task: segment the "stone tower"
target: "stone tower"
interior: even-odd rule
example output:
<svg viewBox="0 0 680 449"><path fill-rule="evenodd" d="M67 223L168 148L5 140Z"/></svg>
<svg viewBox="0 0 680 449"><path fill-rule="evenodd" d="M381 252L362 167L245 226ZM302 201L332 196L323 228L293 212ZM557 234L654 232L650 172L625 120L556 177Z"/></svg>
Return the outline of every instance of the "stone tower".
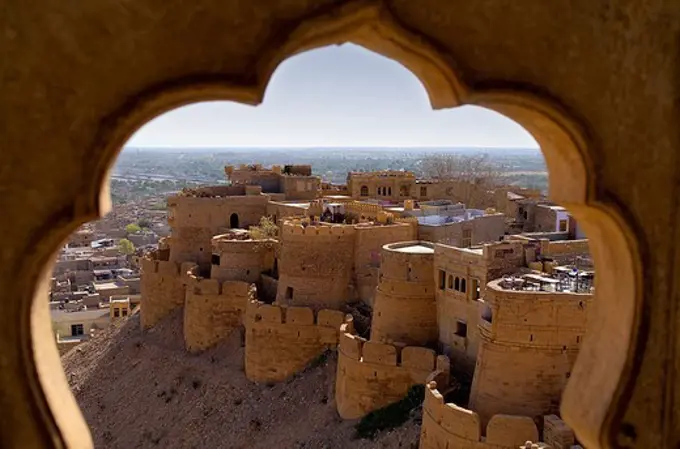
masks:
<svg viewBox="0 0 680 449"><path fill-rule="evenodd" d="M425 346L436 342L438 335L434 279L433 274L434 248L430 242L412 241L384 245L381 254L381 264L379 282L375 295L373 319L371 333L371 341L380 342L400 342L409 345Z"/></svg>

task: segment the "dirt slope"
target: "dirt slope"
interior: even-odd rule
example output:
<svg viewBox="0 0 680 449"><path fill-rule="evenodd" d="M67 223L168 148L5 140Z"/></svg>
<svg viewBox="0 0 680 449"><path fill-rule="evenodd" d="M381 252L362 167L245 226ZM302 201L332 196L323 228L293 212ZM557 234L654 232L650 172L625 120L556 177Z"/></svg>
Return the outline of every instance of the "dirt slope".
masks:
<svg viewBox="0 0 680 449"><path fill-rule="evenodd" d="M335 410L333 395L336 361L334 355L325 363L304 373L285 383L269 386L250 383L243 373L243 350L239 334L217 347L199 355L190 355L183 350L180 310L149 331L140 331L138 315L134 315L121 325L115 326L67 353L62 359L67 376L92 432L97 448L252 448L275 449L298 448L322 449L347 448L417 448L419 428L417 415L399 429L382 433L373 440L354 440L354 422L341 421Z"/></svg>

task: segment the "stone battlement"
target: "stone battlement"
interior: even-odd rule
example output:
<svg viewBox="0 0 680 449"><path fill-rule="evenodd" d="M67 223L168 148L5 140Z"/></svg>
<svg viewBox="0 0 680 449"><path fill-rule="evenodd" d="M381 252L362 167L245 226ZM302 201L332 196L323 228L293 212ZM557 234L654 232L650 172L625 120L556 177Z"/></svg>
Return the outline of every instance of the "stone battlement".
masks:
<svg viewBox="0 0 680 449"><path fill-rule="evenodd" d="M480 449L516 449L528 441L539 441L539 431L532 417L512 415L494 415L489 421L483 433L479 415L475 412L452 403L446 403L442 394L438 391L436 382L430 380L437 374L433 373L426 386L423 408L423 418L421 431L420 448L425 449L432 449L444 447L474 447Z"/></svg>
<svg viewBox="0 0 680 449"><path fill-rule="evenodd" d="M169 276L182 276L187 274L195 265L193 262L185 262L181 263L164 260L160 260L156 258L156 252L152 252L141 258L141 267L143 275L150 275L154 273Z"/></svg>
<svg viewBox="0 0 680 449"><path fill-rule="evenodd" d="M339 330L345 321L345 314L337 310L322 309L318 311L308 307L290 307L266 304L252 299L247 305L245 318L247 322L270 324L286 324L304 326L319 326L328 327Z"/></svg>
<svg viewBox="0 0 680 449"><path fill-rule="evenodd" d="M389 344L379 343L373 342L347 332L344 324L340 337L339 351L346 357L359 362L369 364L374 364L395 367L402 367L418 371L429 372L433 371L436 367L437 361L437 356L435 351L424 347L408 346L399 343ZM421 381L426 380L423 377Z"/></svg>
<svg viewBox="0 0 680 449"><path fill-rule="evenodd" d="M336 349L341 324L344 320L344 314L340 311L323 309L316 312L308 307L284 307L265 304L258 301L248 301L244 321L246 333L245 371L247 379L257 382L281 382L302 371L313 360L321 355L324 351Z"/></svg>
<svg viewBox="0 0 680 449"><path fill-rule="evenodd" d="M376 217L379 212L383 211L383 207L377 204L365 203L357 201L353 201L351 202L345 203L345 211L351 213L361 216L362 215L367 215L372 217Z"/></svg>
<svg viewBox="0 0 680 449"><path fill-rule="evenodd" d="M289 235L295 235L315 237L320 236L324 237L333 236L345 236L354 235L355 231L354 227L351 225L342 225L338 224L334 225L313 225L303 226L301 221L287 221L282 224L282 233L284 236Z"/></svg>
<svg viewBox="0 0 680 449"><path fill-rule="evenodd" d="M410 346L399 343L388 344L372 342L349 333L347 326L342 325L338 355L338 364L335 393L338 413L343 419L353 419L360 418L373 411L402 399L413 385L424 384L432 371L437 370L448 373L449 369L449 359L445 356L437 356L435 352L429 348Z"/></svg>

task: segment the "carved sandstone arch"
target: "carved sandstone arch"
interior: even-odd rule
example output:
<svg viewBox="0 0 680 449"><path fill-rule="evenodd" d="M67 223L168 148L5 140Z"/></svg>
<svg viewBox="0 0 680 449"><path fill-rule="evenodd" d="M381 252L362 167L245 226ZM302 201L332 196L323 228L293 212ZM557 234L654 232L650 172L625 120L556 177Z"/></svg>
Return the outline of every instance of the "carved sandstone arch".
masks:
<svg viewBox="0 0 680 449"><path fill-rule="evenodd" d="M539 143L546 159L550 175L550 189L553 199L568 207L583 226L591 240L591 250L598 268L597 297L585 341L563 399L563 415L588 447L609 447L613 439L612 431L619 417L615 412L622 407L625 392L634 376L632 352L637 342L641 317L641 272L638 253L632 234L616 205L606 203L597 197L597 181L589 158L588 143L580 126L554 103L523 91L475 90L464 84L453 63L423 38L402 28L379 2L359 1L309 19L264 50L254 67L255 77L251 84L236 85L211 75L169 81L130 98L122 99L120 108L101 125L98 139L90 150L93 161L87 161L93 176L83 181L82 194L63 220L52 224L52 228L35 247L34 278L46 279L49 271L48 263L58 245L82 223L96 218L109 210L108 171L125 142L143 125L160 114L190 103L212 100L227 100L256 105L262 101L269 79L278 65L291 55L327 45L352 42L399 62L416 75L426 88L433 110L468 104L483 106L505 115L525 127ZM25 308L26 330L30 319L31 335L25 334L23 347L26 375L30 380L35 399L34 409L38 411L53 447L89 447L91 442L64 377L49 328L47 312L43 306L46 281L34 288L34 306Z"/></svg>

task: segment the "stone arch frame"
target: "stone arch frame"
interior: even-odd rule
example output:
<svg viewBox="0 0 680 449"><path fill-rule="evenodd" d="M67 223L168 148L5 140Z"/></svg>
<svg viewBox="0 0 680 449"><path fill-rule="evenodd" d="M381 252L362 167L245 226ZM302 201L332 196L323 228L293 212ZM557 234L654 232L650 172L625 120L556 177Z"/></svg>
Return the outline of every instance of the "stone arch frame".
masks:
<svg viewBox="0 0 680 449"><path fill-rule="evenodd" d="M108 172L120 149L136 130L153 118L175 108L200 101L227 100L255 105L261 102L270 76L281 62L296 53L341 42L352 42L401 63L419 78L427 90L433 110L468 104L482 106L500 113L516 121L532 134L541 147L550 173L550 189L553 199L568 208L581 224L591 240L591 251L598 267L597 294L591 325L564 395L562 413L588 447L612 446L614 429L621 418L621 406L640 365L632 353L641 342L638 331L644 318L642 306L642 271L639 252L633 232L625 220L625 211L599 191L589 150L591 144L575 113L564 110L556 100L537 95L524 88L474 88L465 84L453 61L420 36L403 29L380 3L362 1L343 6L328 13L309 18L291 32L283 42L274 42L262 52L256 69L257 77L251 84L235 85L211 75L172 80L137 94L101 124L97 141L92 147L92 178L88 179L71 212L46 226L42 239L33 246L35 257L25 266L30 272L21 279L47 279L51 257L61 242L82 223L97 218L109 209ZM16 412L27 416L23 419L39 422L42 433L32 438L47 447L88 447L90 443L87 430L61 371L59 359L50 333L47 311L30 305L29 298L36 304L46 296L46 282L26 284L20 318L22 367L30 389L27 406ZM604 356L608 363L593 363Z"/></svg>

